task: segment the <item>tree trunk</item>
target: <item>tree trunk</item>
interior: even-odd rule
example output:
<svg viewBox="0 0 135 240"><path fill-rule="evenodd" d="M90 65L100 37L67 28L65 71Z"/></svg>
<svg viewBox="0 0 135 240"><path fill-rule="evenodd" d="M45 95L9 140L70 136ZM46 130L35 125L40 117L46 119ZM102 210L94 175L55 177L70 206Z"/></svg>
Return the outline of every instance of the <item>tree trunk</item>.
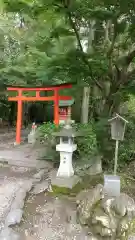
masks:
<svg viewBox="0 0 135 240"><path fill-rule="evenodd" d="M84 87L83 92L82 106L81 117L81 123L86 124L88 123L89 111L89 105L90 91L90 87Z"/></svg>
<svg viewBox="0 0 135 240"><path fill-rule="evenodd" d="M122 102L120 99L116 99L115 95L114 97L112 97L113 93L112 92L112 96L111 94L109 98L108 96L108 98L105 102L102 114L104 117L109 117L107 118L111 117L114 113L119 113L119 109Z"/></svg>

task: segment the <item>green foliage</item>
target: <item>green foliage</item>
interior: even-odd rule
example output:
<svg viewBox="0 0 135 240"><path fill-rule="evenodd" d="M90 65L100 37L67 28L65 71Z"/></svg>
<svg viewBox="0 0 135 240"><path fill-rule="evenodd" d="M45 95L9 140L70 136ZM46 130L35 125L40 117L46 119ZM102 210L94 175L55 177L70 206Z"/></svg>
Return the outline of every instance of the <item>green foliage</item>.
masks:
<svg viewBox="0 0 135 240"><path fill-rule="evenodd" d="M22 78L25 85L32 83L38 84L51 83L55 82L72 80L85 83L86 82L96 84L97 79L104 88L104 82L109 81L117 75L111 71L117 64L121 54L125 53L125 49L130 50L129 48L134 42L134 36L133 32L134 26L134 5L133 0L128 0L126 4L121 1L116 2L101 0L92 1L84 0L83 2L79 0L70 1L64 1L48 0L44 1L40 0L36 1L28 0L11 1L3 0L2 6L5 6L6 20L1 15L1 19L7 27L9 24L12 31L8 31L8 40L6 44L2 40L2 43L7 53L11 52L4 57L4 65L0 72L3 79L3 72L4 74L4 80L14 83L21 82ZM14 27L15 12L20 13L20 17L23 17L25 25L22 29ZM88 45L87 51L84 50L82 42L83 38L87 41ZM105 39L107 26L109 22L113 25L108 28L108 39ZM94 33L90 32L91 27L91 23L94 19L95 22L94 27ZM93 33L93 39L90 38ZM83 31L79 30L84 27ZM102 27L104 23L106 27ZM1 30L5 30L4 26ZM13 76L15 79L13 82ZM117 78L115 84L117 84Z"/></svg>
<svg viewBox="0 0 135 240"><path fill-rule="evenodd" d="M113 157L114 159L114 153L115 145L114 141L111 140L110 125L108 123L108 119L106 118L101 118L98 122L94 124L94 128L96 133L97 144L99 152L103 158L103 165L108 166L108 165L111 166L114 164Z"/></svg>
<svg viewBox="0 0 135 240"><path fill-rule="evenodd" d="M119 151L119 160L120 164L123 164L121 165L128 163L129 165L129 162L134 161L135 157L134 147L135 145L135 140L134 136L135 132L135 118L131 117L128 116L129 124L127 124L125 135L125 138L123 142L120 142Z"/></svg>
<svg viewBox="0 0 135 240"><path fill-rule="evenodd" d="M129 112L130 118L133 117L131 118L135 118L135 99L134 95L129 95L129 98L127 103L127 107Z"/></svg>
<svg viewBox="0 0 135 240"><path fill-rule="evenodd" d="M128 163L129 165L129 162L134 161L135 157L134 149L135 143L135 137L134 139L135 133L135 99L133 95L130 95L127 104L128 114L125 115L125 117L128 121L128 125L127 123L125 134L124 141L120 143L119 152L119 159L120 163Z"/></svg>
<svg viewBox="0 0 135 240"><path fill-rule="evenodd" d="M97 151L96 134L94 133L91 123L85 125L81 124L74 124L73 126L77 131L82 133L83 136L81 137L77 137L76 136L75 141L77 144L77 150L75 154L76 158L77 159L81 159L89 157L94 155L98 152ZM50 123L46 123L39 127L38 136L38 141L46 142L44 143L48 145L46 146L49 147L55 148L56 144L56 141L55 137L52 136L53 133L60 130L61 126L57 127L54 124ZM57 143L59 140L58 138L57 141L58 139Z"/></svg>
<svg viewBox="0 0 135 240"><path fill-rule="evenodd" d="M5 20L1 17L6 26L11 26L12 32L8 31L8 40L5 47L4 40L2 43L8 54L4 58L4 65L0 72L3 80L10 82L13 84L19 83L40 85L47 83L51 84L60 82L75 81L81 84L86 82L90 84L97 85L97 80L104 89L104 83L113 79L115 84L117 85L116 73L111 71L116 66L121 58L120 54L125 53L125 49L128 51L134 40L133 27L134 29L134 11L133 6L131 11L128 10L134 5L132 0L128 0L126 4L123 4L120 0L118 3L110 1L92 1L84 0L83 2L79 0L69 1L71 2L65 1L48 0L44 1L40 0L36 1L29 0L9 1L3 1L7 18ZM14 28L14 21L16 12L20 14L24 19L25 26L22 29L18 28ZM83 39L87 41L88 45L87 51L84 50L82 43ZM108 39L105 39L107 26L109 22L113 25L108 28ZM94 19L95 22L94 27L94 32L90 32L91 27L91 23ZM118 88L117 86L117 91L122 91ZM102 27L104 23L106 27ZM83 32L79 30L83 28ZM91 35L93 35L93 39L91 39Z"/></svg>
<svg viewBox="0 0 135 240"><path fill-rule="evenodd" d="M124 167L125 164L129 164L129 162L134 161L135 157L134 149L135 143L135 137L134 139L135 131L135 113L134 106L135 100L133 101L132 97L130 102L129 100L128 106L129 104L130 109L129 113L124 116L129 122L126 126L124 140L119 142L118 162L118 166L123 167ZM110 167L112 171L114 166L115 144L115 141L111 139L111 128L109 122L108 124L108 119L100 119L100 121L94 125L96 133L98 149L101 154L103 157L103 165L106 167Z"/></svg>
<svg viewBox="0 0 135 240"><path fill-rule="evenodd" d="M0 54L1 58L0 65L0 87L5 84L16 85L35 85L55 84L72 81L77 82L76 91L80 96L82 92L78 90L80 86L83 87L86 83L93 88L90 98L93 107L91 107L91 118L98 120L95 124L82 125L78 124L74 126L79 130L85 131L84 137L77 138L78 150L76 156L80 157L90 155L96 153L97 147L104 157L105 162L113 163L114 147L114 142L110 138L109 127L107 121L111 115L119 110L119 106L131 92L135 95L135 83L134 79L135 73L134 62L135 52L134 48L135 38L135 4L134 0L130 0L124 1L120 0L116 1L112 0L91 0L93 1L83 0L64 1L48 0L44 1L22 0L17 1L13 0L3 0L0 17L0 27L1 31L0 36ZM127 159L132 159L131 155L133 151L134 141L131 135L134 129L134 122L133 117L128 127L127 138L120 146L120 161L125 161ZM50 143L54 139L51 137L53 131L58 130L53 124L49 123L44 125L38 130L41 134L39 138ZM24 18L24 28L17 27L15 22L17 12ZM86 48L82 45L86 41ZM130 117L134 112L130 111Z"/></svg>
<svg viewBox="0 0 135 240"><path fill-rule="evenodd" d="M37 142L44 144L45 152L42 153L42 159L45 160L53 162L55 166L56 165L59 164L59 153L56 152L56 148L57 140L52 134L60 129L60 126L57 127L56 125L50 122L49 122L42 124L38 129L36 138L37 140Z"/></svg>
<svg viewBox="0 0 135 240"><path fill-rule="evenodd" d="M42 124L38 129L38 133L37 131L38 137L38 141L43 141L47 142L47 141L51 142L54 138L52 134L55 132L60 130L60 126L56 126L56 125L50 122L49 122Z"/></svg>
<svg viewBox="0 0 135 240"><path fill-rule="evenodd" d="M87 124L79 124L79 123L74 125L74 126L78 132L82 133L82 135L81 137L77 137L75 140L77 144L77 152L76 156L80 159L86 158L85 159L92 157L91 156L98 154L97 153L97 146L96 135L93 129L93 125L91 122Z"/></svg>

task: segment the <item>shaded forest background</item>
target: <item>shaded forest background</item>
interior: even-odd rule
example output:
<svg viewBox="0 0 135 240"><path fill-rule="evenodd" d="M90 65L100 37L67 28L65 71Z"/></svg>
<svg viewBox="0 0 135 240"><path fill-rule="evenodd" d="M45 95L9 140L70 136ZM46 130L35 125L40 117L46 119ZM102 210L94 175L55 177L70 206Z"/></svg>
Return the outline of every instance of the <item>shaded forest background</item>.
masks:
<svg viewBox="0 0 135 240"><path fill-rule="evenodd" d="M95 150L102 155L105 163L112 162L114 149L113 143L110 139L110 135L108 123L108 119L113 116L116 112L125 117L129 122L125 137L125 141L121 144L120 151L120 160L122 164L134 160L134 155L135 111L135 63L135 4L134 0L128 0L123 2L122 0L96 0L92 1L68 0L17 0L1 0L0 3L0 100L0 114L3 120L10 122L11 126L15 122L16 116L16 104L7 101L7 94L6 89L7 85L18 86L41 86L65 83L70 82L74 82L72 90L64 90L63 94L71 95L76 100L72 110L72 118L83 127L87 128L87 135L85 143L81 152L88 155L94 154ZM53 117L53 103L46 103L38 103L34 109L39 122L46 121L52 121ZM24 120L28 112L28 104L24 104Z"/></svg>

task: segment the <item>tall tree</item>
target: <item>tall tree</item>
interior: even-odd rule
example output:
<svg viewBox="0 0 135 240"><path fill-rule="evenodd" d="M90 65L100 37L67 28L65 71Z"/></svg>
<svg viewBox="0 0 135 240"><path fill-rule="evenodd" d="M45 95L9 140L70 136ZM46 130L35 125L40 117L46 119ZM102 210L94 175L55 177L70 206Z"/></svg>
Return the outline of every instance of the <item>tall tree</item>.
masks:
<svg viewBox="0 0 135 240"><path fill-rule="evenodd" d="M119 106L127 96L127 89L134 88L134 83L133 79L135 71L134 67L135 47L134 48L135 36L134 26L135 18L135 4L134 0L128 0L124 2L121 0L115 1L97 0L93 1L83 0L85 1L77 0L45 0L47 1L40 0L36 1L28 0L22 0L18 1L6 1L5 8L7 12L18 12L30 19L28 26L29 32L36 31L29 40L24 40L27 46L26 55L27 63L24 69L30 69L24 73L27 77L29 72L34 78L34 82L38 75L38 80L48 79L51 76L53 80L58 81L59 78L63 81L73 79L83 85L91 87L90 96L89 100L91 104L91 110L93 115L96 119L100 116L108 116L119 110ZM96 101L93 101L93 97L96 97ZM34 60L37 55L37 61Z"/></svg>

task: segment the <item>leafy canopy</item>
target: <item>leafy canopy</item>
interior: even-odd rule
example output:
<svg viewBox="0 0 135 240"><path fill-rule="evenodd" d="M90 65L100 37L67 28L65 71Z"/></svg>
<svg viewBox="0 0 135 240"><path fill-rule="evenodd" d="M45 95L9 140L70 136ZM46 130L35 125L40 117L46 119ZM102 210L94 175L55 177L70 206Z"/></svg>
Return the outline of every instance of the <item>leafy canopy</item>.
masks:
<svg viewBox="0 0 135 240"><path fill-rule="evenodd" d="M109 97L117 92L121 94L126 87L129 91L131 84L133 91L134 81L133 83L134 73L134 66L135 46L134 48L135 34L134 26L135 20L135 2L132 0L124 1L120 0L116 1L100 0L90 1L86 0L82 1L78 0L69 1L71 0L45 0L47 1L39 0L35 1L29 0L24 0L16 1L4 0L4 13L13 17L17 12L24 20L24 27L20 29L16 29L12 23L13 28L14 44L16 40L18 45L18 51L15 55L14 47L10 45L10 50L14 53L12 59L8 54L8 60L1 69L1 75L7 80L9 77L11 81L22 81L28 84L32 82L36 84L41 84L54 82L69 81L73 80L78 82L97 86L100 90L103 98ZM107 83L109 87L105 87ZM16 80L14 80L16 75Z"/></svg>

